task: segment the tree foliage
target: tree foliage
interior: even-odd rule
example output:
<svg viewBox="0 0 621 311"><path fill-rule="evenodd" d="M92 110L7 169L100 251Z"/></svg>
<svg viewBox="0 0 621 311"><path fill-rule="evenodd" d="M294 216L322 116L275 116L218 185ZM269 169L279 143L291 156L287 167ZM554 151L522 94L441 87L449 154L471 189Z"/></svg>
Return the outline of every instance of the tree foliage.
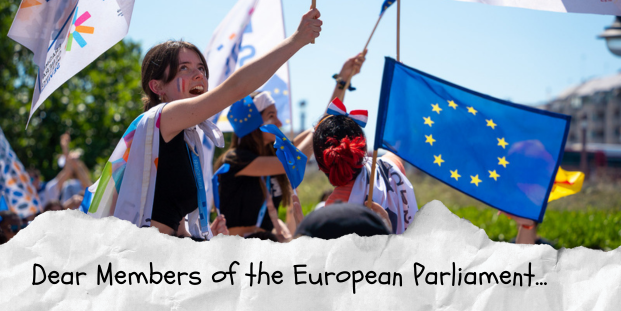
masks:
<svg viewBox="0 0 621 311"><path fill-rule="evenodd" d="M48 98L33 116L30 125L26 128L36 73L36 67L32 61L32 53L6 36L19 6L19 0L0 1L0 30L5 36L0 47L0 76L2 92L0 94L0 125L17 155L25 166L39 169L48 181L59 172L56 156L61 153L59 142L60 135L69 131L72 138L71 148L80 148L84 150L83 160L87 166L93 170L94 177L99 176L101 168L110 155L126 128L142 111L140 77L141 48L139 44L128 40L121 41L60 87Z"/></svg>

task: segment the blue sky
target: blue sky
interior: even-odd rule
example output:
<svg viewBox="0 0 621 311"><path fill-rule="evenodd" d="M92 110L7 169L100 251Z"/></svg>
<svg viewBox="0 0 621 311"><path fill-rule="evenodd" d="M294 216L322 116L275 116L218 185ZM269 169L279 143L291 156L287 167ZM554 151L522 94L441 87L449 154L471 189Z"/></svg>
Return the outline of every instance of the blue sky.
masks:
<svg viewBox="0 0 621 311"><path fill-rule="evenodd" d="M607 50L604 40L595 38L607 27L612 24L614 17L602 15L557 13L486 5L448 0L427 0L423 1L403 1L401 8L401 61L407 65L476 91L521 104L533 105L552 98L567 88L589 78L615 74L621 67L621 58L616 57ZM299 129L299 101L306 100L307 127L323 113L334 86L333 74L339 71L344 61L362 50L380 11L382 0L365 1L343 0L335 1L317 0L324 24L322 32L315 45L306 46L290 60L294 123L294 128ZM128 38L143 43L144 53L153 45L169 39L183 39L205 49L215 28L233 6L235 1L182 0L176 1L151 0L137 0L135 6ZM369 123L366 130L369 140L374 137L376 115L385 56L396 57L396 5L392 5L384 16L370 44L366 62L361 73L351 81L358 91L347 93L345 103L349 109L369 109ZM295 31L301 17L309 8L311 1L283 0L286 34L290 35Z"/></svg>

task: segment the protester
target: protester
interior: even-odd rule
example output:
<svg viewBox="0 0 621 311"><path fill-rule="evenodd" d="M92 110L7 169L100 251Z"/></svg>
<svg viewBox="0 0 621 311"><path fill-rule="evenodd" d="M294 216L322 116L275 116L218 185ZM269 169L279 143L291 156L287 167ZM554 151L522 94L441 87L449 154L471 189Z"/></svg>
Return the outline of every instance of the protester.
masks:
<svg viewBox="0 0 621 311"><path fill-rule="evenodd" d="M337 83L332 95L333 100L324 116L316 126L313 136L313 144L314 154L320 170L326 174L331 184L336 187L326 201L325 207L338 201L359 204L363 204L368 193L368 181L370 177L370 159L366 157L367 151L366 138L362 129L366 125L367 111L353 111L349 114L341 101L344 96L347 82L343 83L344 77L351 77L358 73L365 59L366 51L353 58L348 59L337 77ZM374 185L373 201L382 206L389 214L393 233L401 233L405 231L418 207L416 203L412 185L406 177L403 164L397 156L389 152L377 161L376 172L377 179Z"/></svg>
<svg viewBox="0 0 621 311"><path fill-rule="evenodd" d="M65 207L57 200L51 200L44 206L43 210L43 214L44 213L48 211L58 211L65 210Z"/></svg>
<svg viewBox="0 0 621 311"><path fill-rule="evenodd" d="M323 208L308 215L300 224L295 234L296 237L302 236L306 236L324 239L335 239L350 234L356 234L360 236L389 235L390 231L385 225L384 221L373 211L359 204L345 203L324 207Z"/></svg>
<svg viewBox="0 0 621 311"><path fill-rule="evenodd" d="M287 226L278 219L278 209L281 204L291 210L291 187L282 164L275 154L273 144L276 138L273 134L262 132L259 127L265 124L273 124L279 127L283 125L278 118L275 103L268 92L253 93L247 102L237 102L232 106L228 117L233 127L234 132L229 150L218 159L215 166L219 168L222 164L229 164L229 171L220 175L219 189L213 189L219 192L221 213L226 217L230 234L244 236L262 230L275 233L281 241L290 239L291 234ZM312 153L312 136L309 131L302 132L294 141L300 142L297 146L308 158ZM270 181L269 187L270 191L269 196L264 195L267 193L266 180ZM268 218L264 213L260 212L267 209ZM252 110L257 110L254 118ZM268 176L272 178L262 178Z"/></svg>
<svg viewBox="0 0 621 311"><path fill-rule="evenodd" d="M114 216L130 221L138 226L154 226L163 234L209 238L213 234L226 233L225 218L220 215L210 226L206 224L208 218L201 169L203 158L198 131L204 132L218 145L223 145L221 134L214 125L206 120L263 85L293 54L319 36L322 24L318 10L314 9L304 15L296 32L268 53L247 64L232 74L229 78L209 92L207 83L208 69L204 56L196 46L182 41L169 41L152 47L144 57L142 68L142 86L145 93L144 108L145 112L132 123L106 165L102 178L88 190L96 191L90 211L96 217ZM185 229L184 219L188 214L189 232Z"/></svg>
<svg viewBox="0 0 621 311"><path fill-rule="evenodd" d="M25 227L22 221L18 215L8 210L0 211L0 244L4 244L13 238L19 231Z"/></svg>

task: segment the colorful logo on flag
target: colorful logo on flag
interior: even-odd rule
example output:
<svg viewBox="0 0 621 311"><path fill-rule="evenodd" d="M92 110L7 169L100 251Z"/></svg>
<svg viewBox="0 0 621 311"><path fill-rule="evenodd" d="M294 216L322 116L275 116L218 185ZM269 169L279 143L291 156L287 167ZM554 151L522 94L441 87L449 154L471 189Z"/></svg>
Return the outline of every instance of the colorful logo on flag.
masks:
<svg viewBox="0 0 621 311"><path fill-rule="evenodd" d="M88 44L81 34L94 34L94 27L81 25L91 17L90 13L87 11L82 14L78 17L78 12L80 11L76 8L72 24L75 27L73 32L69 32L68 39L66 47L66 51L71 51L73 42L75 38L75 40L82 49Z"/></svg>

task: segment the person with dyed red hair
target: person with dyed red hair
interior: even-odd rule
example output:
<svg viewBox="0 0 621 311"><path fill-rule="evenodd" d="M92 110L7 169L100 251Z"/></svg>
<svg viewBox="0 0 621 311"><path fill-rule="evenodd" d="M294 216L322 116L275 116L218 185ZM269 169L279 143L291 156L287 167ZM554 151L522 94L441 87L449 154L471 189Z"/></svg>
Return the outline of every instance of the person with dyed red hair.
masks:
<svg viewBox="0 0 621 311"><path fill-rule="evenodd" d="M364 52L346 62L337 78L337 85L332 95L334 99L330 104L324 116L316 126L313 136L313 144L314 154L320 170L325 173L332 185L336 187L325 203L326 207L337 202L364 204L367 200L371 167L371 160L367 155L367 143L363 128L368 117L367 111L355 110L348 113L346 108L342 102L345 90L339 78L352 76L358 73L364 61ZM374 208L383 208L387 214L393 233L403 233L412 220L413 215L418 209L412 185L405 175L405 169L400 158L389 152L377 160L373 197ZM382 216L383 211L375 211Z"/></svg>

